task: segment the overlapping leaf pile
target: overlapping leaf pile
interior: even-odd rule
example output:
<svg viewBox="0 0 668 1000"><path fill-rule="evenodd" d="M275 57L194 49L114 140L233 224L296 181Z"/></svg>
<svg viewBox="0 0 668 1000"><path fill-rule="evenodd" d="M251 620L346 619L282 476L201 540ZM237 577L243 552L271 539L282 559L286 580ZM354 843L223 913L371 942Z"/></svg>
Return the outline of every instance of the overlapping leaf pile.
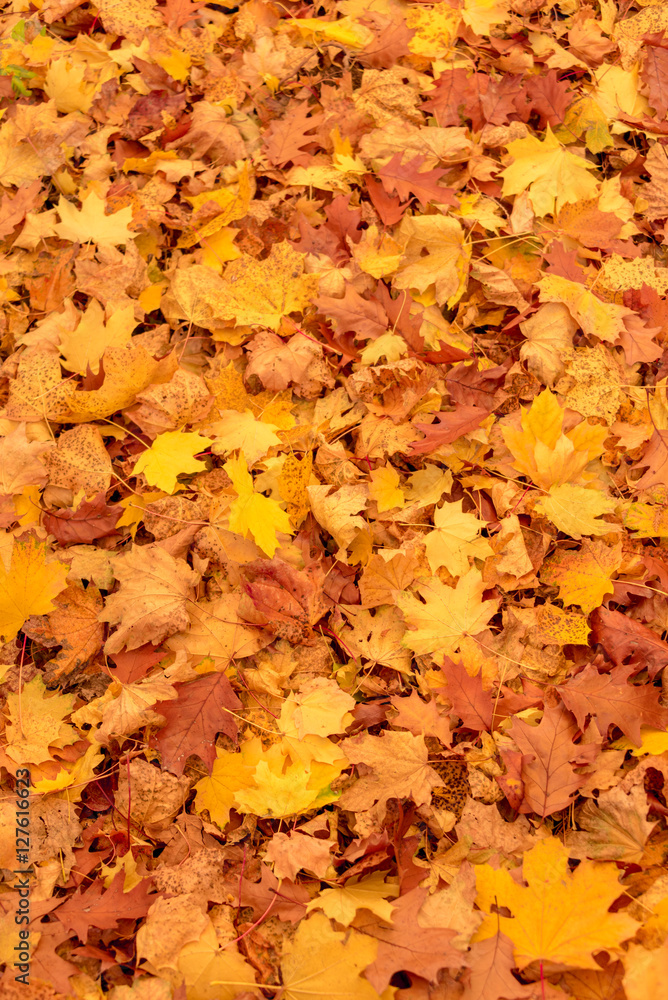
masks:
<svg viewBox="0 0 668 1000"><path fill-rule="evenodd" d="M260 996L427 1000L641 1000L662 995L668 971L667 813L668 707L660 686L668 660L668 407L666 221L668 214L668 10L652 0L457 0L435 4L325 0L321 5L250 1L231 11L189 0L19 0L4 10L1 48L0 201L3 408L0 417L0 623L3 702L0 956L3 997L37 1000L227 1000ZM31 769L31 986L15 983L15 771Z"/></svg>

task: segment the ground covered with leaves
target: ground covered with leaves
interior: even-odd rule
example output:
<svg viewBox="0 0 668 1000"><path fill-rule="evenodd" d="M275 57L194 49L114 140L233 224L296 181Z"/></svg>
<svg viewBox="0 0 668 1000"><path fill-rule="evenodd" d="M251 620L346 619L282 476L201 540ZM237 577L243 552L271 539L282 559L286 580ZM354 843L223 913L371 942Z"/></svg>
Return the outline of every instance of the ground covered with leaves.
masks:
<svg viewBox="0 0 668 1000"><path fill-rule="evenodd" d="M320 4L251 0L232 10L191 0L18 0L3 7L0 47L0 273L2 366L0 428L1 960L7 964L0 989L9 1000L229 1000L262 996L301 1000L643 1000L664 996L668 972L668 699L661 689L668 662L668 268L668 8L651 0L460 0L431 4L386 0L325 0Z"/></svg>

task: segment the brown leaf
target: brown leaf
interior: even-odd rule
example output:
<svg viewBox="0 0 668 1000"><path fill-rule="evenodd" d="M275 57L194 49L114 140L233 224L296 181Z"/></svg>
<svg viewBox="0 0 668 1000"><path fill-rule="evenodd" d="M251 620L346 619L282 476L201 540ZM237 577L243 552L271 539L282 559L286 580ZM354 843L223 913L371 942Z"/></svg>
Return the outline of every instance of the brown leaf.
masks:
<svg viewBox="0 0 668 1000"><path fill-rule="evenodd" d="M87 544L99 538L106 537L114 534L116 524L124 510L120 505L107 505L105 492L100 492L89 501L83 500L75 510L69 510L64 508L57 512L52 510L43 515L44 528L62 545L79 544Z"/></svg>
<svg viewBox="0 0 668 1000"><path fill-rule="evenodd" d="M379 994L386 989L393 975L398 972L410 972L430 980L434 979L442 968L460 968L468 964L462 952L456 950L450 943L457 931L444 928L421 928L417 920L418 914L427 896L427 889L416 888L402 896L393 906L393 919L391 928L384 928L376 916L372 919L358 917L354 923L357 928L379 940L377 959L365 970L365 976Z"/></svg>
<svg viewBox="0 0 668 1000"><path fill-rule="evenodd" d="M242 706L224 673L209 673L193 681L175 685L178 695L175 701L157 702L154 710L166 718L166 725L156 735L156 744L162 756L163 767L177 775L182 775L188 757L193 754L201 757L209 774L215 759L215 737L220 731L236 742L238 727L237 719L230 712L238 713Z"/></svg>

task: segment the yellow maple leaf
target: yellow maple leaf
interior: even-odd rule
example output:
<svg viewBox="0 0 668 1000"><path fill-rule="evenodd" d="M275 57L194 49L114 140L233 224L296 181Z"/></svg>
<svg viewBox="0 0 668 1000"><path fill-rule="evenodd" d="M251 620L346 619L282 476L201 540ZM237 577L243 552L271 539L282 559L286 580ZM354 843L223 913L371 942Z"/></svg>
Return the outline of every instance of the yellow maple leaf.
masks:
<svg viewBox="0 0 668 1000"><path fill-rule="evenodd" d="M105 202L92 190L82 203L82 207L79 211L61 195L58 206L58 213L62 222L55 225L54 229L58 237L64 240L81 243L94 242L100 246L111 247L129 243L137 234L127 228L132 221L132 208L128 206L110 215L105 214Z"/></svg>
<svg viewBox="0 0 668 1000"><path fill-rule="evenodd" d="M461 500L446 504L434 511L434 521L435 529L427 534L424 538L428 561L433 574L443 565L452 576L460 576L469 570L469 557L485 559L489 555L493 555L493 550L487 539L479 537L481 531L486 525L471 512L463 512Z"/></svg>
<svg viewBox="0 0 668 1000"><path fill-rule="evenodd" d="M588 173L595 165L567 150L558 140L548 124L543 142L537 137L531 136L508 143L507 148L514 161L502 173L504 181L503 197L519 194L528 190L536 216L554 215L567 203L595 197L597 192L597 180Z"/></svg>
<svg viewBox="0 0 668 1000"><path fill-rule="evenodd" d="M353 930L341 932L332 929L329 919L323 913L315 913L306 920L302 920L292 941L285 939L281 967L285 1000L329 1000L334 997L343 1000L380 1000L379 994L361 974L377 958L378 942L373 938Z"/></svg>
<svg viewBox="0 0 668 1000"><path fill-rule="evenodd" d="M242 451L238 456L227 461L223 467L230 478L237 495L230 508L229 521L230 530L243 536L252 535L257 545L271 558L278 547L277 532L292 534L289 517L276 501L254 491L253 480Z"/></svg>
<svg viewBox="0 0 668 1000"><path fill-rule="evenodd" d="M411 593L398 593L396 601L411 629L403 636L402 645L420 655L438 651L448 655L457 651L465 635L476 635L481 632L498 609L499 600L481 601L485 586L480 571L472 567L467 573L461 576L455 588L446 586L437 578L416 588L424 604Z"/></svg>
<svg viewBox="0 0 668 1000"><path fill-rule="evenodd" d="M47 690L40 675L37 675L17 693L8 693L6 707L9 720L5 728L6 752L10 759L20 765L37 764L51 759L50 747L62 748L77 741L81 736L73 726L63 721L73 708L75 695L53 694Z"/></svg>
<svg viewBox="0 0 668 1000"><path fill-rule="evenodd" d="M519 417L520 428L515 415L515 427L511 424L502 428L504 440L514 459L513 465L522 474L531 478L536 485L546 490L553 486L564 484L581 476L587 465L603 451L603 443L609 432L605 427L591 425L584 421L568 432L563 433L564 410L560 407L556 397L547 389L534 398L530 409L522 407Z"/></svg>
<svg viewBox="0 0 668 1000"><path fill-rule="evenodd" d="M53 599L65 588L69 566L57 561L46 561L49 554L48 548L34 537L30 536L25 540L19 539L14 542L9 571L0 562L0 636L6 642L13 640L29 616L46 614L54 609Z"/></svg>
<svg viewBox="0 0 668 1000"><path fill-rule="evenodd" d="M189 941L181 948L177 960L178 970L183 976L186 987L188 1000L234 1000L241 993L240 987L245 987L242 992L246 995L255 993L255 971L239 952L230 947L230 942L221 947L213 922L207 917L207 926L196 941ZM146 1000L163 1000L152 993L146 995ZM160 980L150 979L151 986ZM258 989L257 996L261 996Z"/></svg>
<svg viewBox="0 0 668 1000"><path fill-rule="evenodd" d="M601 605L605 597L613 592L612 576L620 569L622 562L622 545L607 546L600 540L592 541L586 538L580 550L569 550L559 549L545 561L539 572L540 579L546 584L559 587L559 597L565 605L578 605L587 614Z"/></svg>
<svg viewBox="0 0 668 1000"><path fill-rule="evenodd" d="M258 737L241 744L239 753L234 753L218 748L211 775L203 778L195 786L196 795L195 808L198 814L207 809L212 820L223 830L229 820L230 811L236 804L236 793L252 784L254 770L262 755L262 746Z"/></svg>
<svg viewBox="0 0 668 1000"><path fill-rule="evenodd" d="M242 413L232 409L221 412L220 419L208 425L208 430L213 436L212 452L217 455L226 455L241 448L251 466L266 455L272 447L279 446L281 442L276 432L279 427L266 421L258 420L250 410L246 410Z"/></svg>
<svg viewBox="0 0 668 1000"><path fill-rule="evenodd" d="M239 811L251 813L260 816L284 817L301 814L312 808L319 794L310 787L311 773L299 762L286 766L277 760L260 760L256 766L253 777L255 787L247 787L236 792L235 797L235 806Z"/></svg>
<svg viewBox="0 0 668 1000"><path fill-rule="evenodd" d="M130 341L132 333L137 324L134 318L134 309L132 305L114 310L106 322L103 308L96 299L91 299L88 306L75 331L61 333L60 346L63 366L69 371L85 374L88 368L96 375L99 370L100 360L108 348L121 345Z"/></svg>
<svg viewBox="0 0 668 1000"><path fill-rule="evenodd" d="M358 910L365 909L375 914L380 920L391 924L393 920L393 906L387 899L395 899L399 894L399 885L385 882L385 872L376 872L366 877L354 877L348 880L345 885L323 890L306 906L307 913L320 909L330 918L347 927L352 923Z"/></svg>
<svg viewBox="0 0 668 1000"><path fill-rule="evenodd" d="M583 861L572 874L568 867L568 851L557 837L548 837L524 854L523 874L527 887L517 883L506 868L494 869L488 864L478 866L476 873L478 906L489 915L475 934L473 941L485 940L500 931L512 940L518 968L522 969L533 961L549 961L586 969L600 969L593 954L605 950L613 953L620 950L621 943L635 934L638 923L624 912L608 913L609 907L624 891L619 881L619 872L615 863ZM511 917L500 916L500 907L508 907Z"/></svg>
<svg viewBox="0 0 668 1000"><path fill-rule="evenodd" d="M180 431L169 431L159 435L148 449L141 454L132 471L132 475L143 473L148 483L171 495L181 486L176 479L179 475L203 471L202 460L194 457L205 450L213 441L196 433Z"/></svg>
<svg viewBox="0 0 668 1000"><path fill-rule="evenodd" d="M457 220L442 215L404 217L395 237L404 244L404 253L394 281L394 287L401 289L414 288L422 294L433 285L436 300L440 306L447 305L449 309L458 302L466 287L471 249L465 241L464 230Z"/></svg>
<svg viewBox="0 0 668 1000"><path fill-rule="evenodd" d="M623 321L624 317L632 314L631 310L617 304L603 301L579 282L573 281L556 274L548 274L538 283L540 291L540 301L544 303L561 303L565 305L572 317L586 334L608 342L615 342L620 334L627 332Z"/></svg>
<svg viewBox="0 0 668 1000"><path fill-rule="evenodd" d="M333 680L320 677L302 683L299 693L291 692L283 703L278 725L284 734L297 736L300 740L309 735L327 736L343 733L353 720L351 712L355 705L354 699Z"/></svg>
<svg viewBox="0 0 668 1000"><path fill-rule="evenodd" d="M221 277L208 268L198 265L176 271L172 279L172 292L186 317L207 328L217 325L230 324L241 326L259 325L277 330L283 317L291 312L303 312L317 294L318 276L304 273L305 257L285 242L272 245L270 256L262 261L245 254L227 265Z"/></svg>
<svg viewBox="0 0 668 1000"><path fill-rule="evenodd" d="M405 504L404 493L400 486L401 481L398 473L393 467L389 466L371 471L371 484L369 490L369 497L377 503L378 512L382 512L396 508L403 508Z"/></svg>
<svg viewBox="0 0 668 1000"><path fill-rule="evenodd" d="M534 506L537 511L546 515L558 529L576 539L580 539L583 535L602 535L620 530L620 526L600 519L602 514L613 512L617 506L615 500L600 491L570 484L550 486L548 493L540 498Z"/></svg>

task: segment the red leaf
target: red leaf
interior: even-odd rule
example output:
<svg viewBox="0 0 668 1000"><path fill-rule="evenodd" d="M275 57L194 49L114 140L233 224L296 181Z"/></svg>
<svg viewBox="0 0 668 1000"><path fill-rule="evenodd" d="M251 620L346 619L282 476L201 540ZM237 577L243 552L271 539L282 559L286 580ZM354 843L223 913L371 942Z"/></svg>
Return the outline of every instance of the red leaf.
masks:
<svg viewBox="0 0 668 1000"><path fill-rule="evenodd" d="M521 813L535 812L538 816L545 817L568 806L574 794L586 779L573 771L574 762L585 755L592 757L599 749L594 743L581 748L574 745L573 739L578 731L569 712L560 706L546 708L540 724L536 727L516 718L509 733L524 756L522 763L522 779L524 783L524 799L520 808Z"/></svg>
<svg viewBox="0 0 668 1000"><path fill-rule="evenodd" d="M107 506L104 492L100 492L89 501L83 500L75 510L63 509L57 513L53 512L45 513L43 517L44 528L62 545L79 544L88 544L97 539L114 534L116 524L124 510L120 505Z"/></svg>
<svg viewBox="0 0 668 1000"><path fill-rule="evenodd" d="M433 424L416 423L413 425L425 434L424 439L414 442L411 446L410 455L428 454L440 446L450 444L466 433L477 428L484 419L488 416L490 411L476 406L464 405L459 405L454 412L441 412L436 415L438 422Z"/></svg>
<svg viewBox="0 0 668 1000"><path fill-rule="evenodd" d="M465 994L466 1000L497 1000L511 997L515 1000L520 1000L524 997L533 997L534 987L530 985L523 986L512 976L512 970L515 966L513 943L505 935L498 933L492 937L473 943L467 956L472 970L464 974L468 984Z"/></svg>
<svg viewBox="0 0 668 1000"><path fill-rule="evenodd" d="M397 899L393 915L393 922L391 928L383 927L376 916L372 919L358 918L353 925L377 939L379 943L376 960L365 970L365 977L379 994L385 990L394 974L401 971L413 973L429 980L434 979L442 968L459 968L468 964L462 952L451 946L450 942L457 932L451 929L437 928L421 928L416 918L428 894L426 889L416 888Z"/></svg>
<svg viewBox="0 0 668 1000"><path fill-rule="evenodd" d="M527 78L525 84L531 103L531 108L541 116L541 128L548 124L553 127L563 123L567 110L573 99L568 80L559 80L556 69L551 69L545 75L541 74Z"/></svg>
<svg viewBox="0 0 668 1000"><path fill-rule="evenodd" d="M590 620L594 641L600 643L609 659L618 666L630 656L635 668L635 674L646 667L651 679L668 664L668 644L648 627L618 611L612 611L601 606L592 613Z"/></svg>
<svg viewBox="0 0 668 1000"><path fill-rule="evenodd" d="M125 875L122 871L117 873L108 889L103 892L103 882L98 878L87 891L77 890L56 912L56 916L65 928L74 931L82 942L86 941L90 926L103 930L115 928L120 919L137 919L145 916L151 904L158 896L149 893L151 879L144 880L127 894L123 890Z"/></svg>
<svg viewBox="0 0 668 1000"><path fill-rule="evenodd" d="M159 662L166 655L163 651L149 643L131 651L123 651L109 655L115 666L111 667L113 676L125 684L130 684L140 680L147 675L148 671Z"/></svg>
<svg viewBox="0 0 668 1000"><path fill-rule="evenodd" d="M419 172L418 168L425 162L425 156L416 156L406 163L402 163L402 153L395 153L389 162L382 167L378 172L387 193L391 195L396 193L403 202L412 195L416 196L423 208L431 201L439 203L455 204L452 199L452 189L440 187L437 182L446 174L445 170L436 169Z"/></svg>
<svg viewBox="0 0 668 1000"><path fill-rule="evenodd" d="M273 121L269 126L265 134L265 152L269 161L273 166L282 167L289 162L302 166L307 164L310 158L309 154L304 152L302 147L317 141L315 137L306 134L322 123L323 115L314 115L309 117L309 107L305 101L292 106L285 116L281 120Z"/></svg>
<svg viewBox="0 0 668 1000"><path fill-rule="evenodd" d="M629 676L634 673L633 665L618 665L612 672L600 674L593 663L589 663L579 675L558 689L563 702L575 716L579 726L582 730L587 716L595 717L600 731L605 736L610 725L617 725L638 747L641 742L640 728L642 724L664 730L668 724L668 709L659 705L660 690L651 685L635 686L627 683Z"/></svg>
<svg viewBox="0 0 668 1000"><path fill-rule="evenodd" d="M387 315L379 302L374 300L370 301L362 297L351 285L346 284L344 298L334 298L326 296L321 296L315 301L320 312L333 321L339 333L354 331L356 340L369 339L375 339L387 331L388 325Z"/></svg>
<svg viewBox="0 0 668 1000"><path fill-rule="evenodd" d="M401 203L398 197L388 195L382 182L374 178L370 173L364 177L370 199L384 226L391 226L399 222L407 209L409 202Z"/></svg>
<svg viewBox="0 0 668 1000"><path fill-rule="evenodd" d="M156 703L155 710L167 719L167 725L156 735L156 744L162 755L163 769L167 769L178 775L182 774L188 757L194 753L201 758L210 774L215 758L215 737L218 732L222 732L236 742L238 730L237 720L226 709L236 712L242 707L227 678L223 673L209 673L193 681L175 685L179 696L176 700Z"/></svg>
<svg viewBox="0 0 668 1000"><path fill-rule="evenodd" d="M493 701L490 694L482 689L482 675L470 676L460 660L456 662L445 656L441 670L447 682L447 688L441 690L451 702L454 710L461 720L462 728L471 729L477 732L488 730L492 724L493 710Z"/></svg>
<svg viewBox="0 0 668 1000"><path fill-rule="evenodd" d="M202 7L206 6L204 0L166 0L164 8L159 8L168 27L174 30L178 30L190 21L197 17L199 12Z"/></svg>
<svg viewBox="0 0 668 1000"><path fill-rule="evenodd" d="M662 31L645 37L645 46L643 52L643 63L642 78L649 91L649 103L660 119L664 120L668 115L668 42Z"/></svg>

